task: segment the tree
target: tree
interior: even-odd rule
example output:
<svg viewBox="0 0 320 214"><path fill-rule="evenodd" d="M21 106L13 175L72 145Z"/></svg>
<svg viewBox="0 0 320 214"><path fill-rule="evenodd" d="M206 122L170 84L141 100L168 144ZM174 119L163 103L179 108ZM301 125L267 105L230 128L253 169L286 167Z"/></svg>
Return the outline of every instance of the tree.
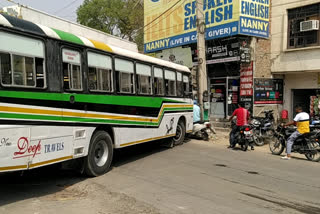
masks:
<svg viewBox="0 0 320 214"><path fill-rule="evenodd" d="M122 38L127 39L138 44L138 48L141 52L143 49L143 1L139 0L84 0L83 4L77 9L77 19L79 23L98 30L105 32L109 34L118 36Z"/></svg>

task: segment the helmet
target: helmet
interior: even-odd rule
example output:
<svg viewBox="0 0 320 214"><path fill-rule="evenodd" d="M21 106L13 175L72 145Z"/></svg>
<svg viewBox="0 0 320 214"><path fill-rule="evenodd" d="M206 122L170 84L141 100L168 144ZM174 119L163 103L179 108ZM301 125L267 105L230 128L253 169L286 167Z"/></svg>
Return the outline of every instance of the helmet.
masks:
<svg viewBox="0 0 320 214"><path fill-rule="evenodd" d="M198 104L197 100L194 100L193 104L194 102L194 105L196 105Z"/></svg>

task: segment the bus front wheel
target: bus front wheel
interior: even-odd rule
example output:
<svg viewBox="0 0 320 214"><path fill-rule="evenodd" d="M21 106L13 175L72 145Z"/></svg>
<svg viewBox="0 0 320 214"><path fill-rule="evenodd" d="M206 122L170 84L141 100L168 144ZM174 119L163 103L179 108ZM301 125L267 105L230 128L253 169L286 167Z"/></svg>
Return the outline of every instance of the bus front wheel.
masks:
<svg viewBox="0 0 320 214"><path fill-rule="evenodd" d="M88 176L92 176L94 177L99 176L107 172L110 168L113 156L113 149L112 140L110 136L107 132L103 131L97 131L92 137L91 141L90 142L89 149L87 157L85 157L84 167L84 171Z"/></svg>

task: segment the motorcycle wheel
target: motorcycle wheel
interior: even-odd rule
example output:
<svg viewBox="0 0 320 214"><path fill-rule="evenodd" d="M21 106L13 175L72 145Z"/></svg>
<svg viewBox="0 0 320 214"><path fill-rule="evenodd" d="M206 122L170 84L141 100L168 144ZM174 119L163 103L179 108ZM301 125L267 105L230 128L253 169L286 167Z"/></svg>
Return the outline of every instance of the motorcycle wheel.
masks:
<svg viewBox="0 0 320 214"><path fill-rule="evenodd" d="M253 138L254 142L257 146L262 146L264 145L264 141L262 137L261 137L259 133L260 133L259 130L254 130Z"/></svg>
<svg viewBox="0 0 320 214"><path fill-rule="evenodd" d="M206 131L202 131L202 139L205 141L209 141L209 136L207 132Z"/></svg>
<svg viewBox="0 0 320 214"><path fill-rule="evenodd" d="M207 129L206 132L208 136L209 141L210 140L213 140L214 139L215 131L214 133L213 129L209 128L211 129Z"/></svg>
<svg viewBox="0 0 320 214"><path fill-rule="evenodd" d="M247 151L249 144L248 140L247 142L246 140L245 143L241 145L242 152L243 151Z"/></svg>
<svg viewBox="0 0 320 214"><path fill-rule="evenodd" d="M273 155L279 155L283 152L285 147L284 146L281 141L282 140L284 139L278 138L274 138L270 141L269 146L270 150Z"/></svg>
<svg viewBox="0 0 320 214"><path fill-rule="evenodd" d="M266 136L269 138L272 138L273 137L275 133L273 129L271 129L266 132Z"/></svg>
<svg viewBox="0 0 320 214"><path fill-rule="evenodd" d="M263 138L262 138L255 136L254 137L254 141L255 145L259 146L263 146L265 144Z"/></svg>
<svg viewBox="0 0 320 214"><path fill-rule="evenodd" d="M316 154L313 154L309 153L305 154L306 157L309 161L318 162L320 161L320 152L318 150L320 149L318 144L316 143L312 143L314 142L308 144L310 148L310 149L314 149L316 150Z"/></svg>

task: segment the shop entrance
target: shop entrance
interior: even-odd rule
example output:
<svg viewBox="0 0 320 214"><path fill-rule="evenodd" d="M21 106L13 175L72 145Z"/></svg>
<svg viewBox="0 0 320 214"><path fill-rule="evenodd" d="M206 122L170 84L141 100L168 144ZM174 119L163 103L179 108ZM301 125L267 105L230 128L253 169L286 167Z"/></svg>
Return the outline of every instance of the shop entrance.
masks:
<svg viewBox="0 0 320 214"><path fill-rule="evenodd" d="M320 94L320 90L318 89L293 89L292 92L293 99L292 114L293 119L295 115L295 107L299 105L300 106L302 107L304 111L310 114L310 116L319 116L320 114L319 104Z"/></svg>
<svg viewBox="0 0 320 214"><path fill-rule="evenodd" d="M233 112L237 107L238 102L239 98L239 83L240 77L222 77L218 78L214 78L210 79L210 90L211 94L210 99L211 105L210 116L214 118L226 118L227 116L231 116Z"/></svg>

